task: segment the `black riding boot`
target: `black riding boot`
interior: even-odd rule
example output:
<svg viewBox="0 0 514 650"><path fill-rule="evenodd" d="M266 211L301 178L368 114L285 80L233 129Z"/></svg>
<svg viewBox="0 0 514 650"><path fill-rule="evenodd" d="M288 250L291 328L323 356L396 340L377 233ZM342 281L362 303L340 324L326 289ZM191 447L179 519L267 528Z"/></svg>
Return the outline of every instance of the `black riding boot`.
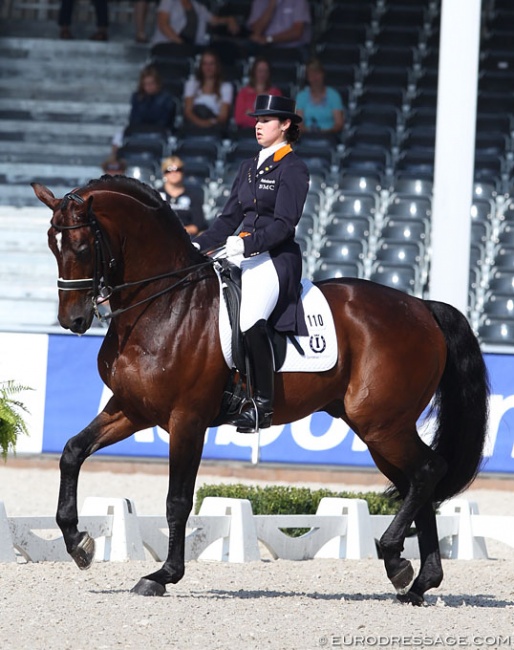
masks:
<svg viewBox="0 0 514 650"><path fill-rule="evenodd" d="M230 423L237 426L237 431L243 433L254 433L260 429L270 427L273 413L274 379L274 371L273 354L266 327L266 321L262 319L258 322L244 334L245 344L249 360L253 397L257 410L257 423L255 410L249 401L245 406L242 412L234 417Z"/></svg>

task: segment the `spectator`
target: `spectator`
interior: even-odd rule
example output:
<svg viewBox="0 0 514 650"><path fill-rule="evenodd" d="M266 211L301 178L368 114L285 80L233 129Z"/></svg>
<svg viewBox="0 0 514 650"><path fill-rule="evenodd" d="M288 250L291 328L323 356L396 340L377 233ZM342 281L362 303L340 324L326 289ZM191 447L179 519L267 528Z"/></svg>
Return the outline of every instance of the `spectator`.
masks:
<svg viewBox="0 0 514 650"><path fill-rule="evenodd" d="M341 97L336 89L325 86L325 71L319 60L313 59L308 64L306 68L306 78L308 86L299 92L297 96L297 113L303 117L301 128L303 132L318 132L326 134L339 134L342 130L344 123L344 109Z"/></svg>
<svg viewBox="0 0 514 650"><path fill-rule="evenodd" d="M259 45L273 45L278 47L297 48L307 50L311 40L311 18L308 0L252 0L251 10L247 23L250 33L250 40Z"/></svg>
<svg viewBox="0 0 514 650"><path fill-rule="evenodd" d="M136 0L134 4L134 15L135 37L136 43L147 44L149 39L148 39L146 31L146 24L149 6L149 3L156 0Z"/></svg>
<svg viewBox="0 0 514 650"><path fill-rule="evenodd" d="M105 174L113 176L116 175L125 175L127 167L126 162L122 159L107 159L102 165L102 169Z"/></svg>
<svg viewBox="0 0 514 650"><path fill-rule="evenodd" d="M231 83L222 81L222 67L218 56L213 50L205 50L202 55L195 75L186 82L184 90L184 128L186 132L219 134L223 133L230 117L230 110L233 98L233 88Z"/></svg>
<svg viewBox="0 0 514 650"><path fill-rule="evenodd" d="M205 229L206 225L201 197L199 193L193 191L185 186L184 181L184 162L177 156L172 156L163 160L162 164L163 180L163 184L161 194L162 198L167 201L170 206L178 216L185 229L191 236L195 236Z"/></svg>
<svg viewBox="0 0 514 650"><path fill-rule="evenodd" d="M93 4L96 16L97 30L90 38L90 40L101 41L108 41L108 29L109 21L107 0L93 0ZM70 27L72 19L72 15L74 6L74 0L61 0L58 18L58 24L60 28L60 39L67 40L74 39Z"/></svg>
<svg viewBox="0 0 514 650"><path fill-rule="evenodd" d="M253 112L257 95L264 94L279 96L283 94L278 87L273 86L271 80L271 72L270 65L266 58L262 57L257 57L254 61L251 68L249 78L249 83L245 86L241 88L236 97L234 115L234 121L239 128L255 128L255 118L250 116L249 113Z"/></svg>
<svg viewBox="0 0 514 650"><path fill-rule="evenodd" d="M225 26L231 34L236 35L239 31L239 26L234 16L217 16L211 13L206 7L195 0L160 0L157 12L157 23L154 35L152 39L152 45L163 42L186 43L203 47L209 44L208 27L213 26Z"/></svg>
<svg viewBox="0 0 514 650"><path fill-rule="evenodd" d="M119 147L123 144L124 135L130 133L131 130L149 130L154 129L173 130L175 115L175 103L172 94L163 88L160 76L156 68L151 64L142 69L139 77L138 88L131 96L131 107L128 125L125 130L116 134L113 139L113 157L115 158Z"/></svg>

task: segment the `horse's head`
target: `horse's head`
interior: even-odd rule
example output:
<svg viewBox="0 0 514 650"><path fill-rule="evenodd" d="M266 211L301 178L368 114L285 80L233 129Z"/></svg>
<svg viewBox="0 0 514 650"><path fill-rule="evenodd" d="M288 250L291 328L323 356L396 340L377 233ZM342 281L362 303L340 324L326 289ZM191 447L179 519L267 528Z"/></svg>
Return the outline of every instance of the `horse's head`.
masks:
<svg viewBox="0 0 514 650"><path fill-rule="evenodd" d="M95 314L95 304L98 287L97 269L95 269L95 223L91 206L93 197L83 198L79 190L69 193L61 199L55 198L52 192L41 184L33 183L32 186L37 197L53 211L48 237L49 246L57 261L58 267L59 306L58 319L61 326L81 335L88 330Z"/></svg>
<svg viewBox="0 0 514 650"><path fill-rule="evenodd" d="M118 316L128 310L150 302L160 295L174 289L174 283L169 280L184 270L203 266L200 255L192 245L189 237L178 218L155 190L134 179L121 176L103 176L57 199L48 188L36 183L32 184L36 196L53 211L48 234L49 246L57 260L59 273L59 322L65 328L79 334L83 333L91 326L99 298L109 298L113 312Z"/></svg>

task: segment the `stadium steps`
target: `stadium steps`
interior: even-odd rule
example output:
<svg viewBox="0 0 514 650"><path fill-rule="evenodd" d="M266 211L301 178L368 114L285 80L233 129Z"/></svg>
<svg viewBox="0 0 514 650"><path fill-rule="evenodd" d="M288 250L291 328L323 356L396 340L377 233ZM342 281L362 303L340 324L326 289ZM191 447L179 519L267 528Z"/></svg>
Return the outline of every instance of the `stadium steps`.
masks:
<svg viewBox="0 0 514 650"><path fill-rule="evenodd" d="M47 184L57 193L64 192L101 174L101 163L110 153L112 135L125 125L128 116L130 96L137 83L139 72L147 57L147 49L132 43L130 39L101 43L84 40L61 41L57 39L13 36L0 36L0 205L36 205L30 182L35 181ZM51 30L45 22L45 30Z"/></svg>

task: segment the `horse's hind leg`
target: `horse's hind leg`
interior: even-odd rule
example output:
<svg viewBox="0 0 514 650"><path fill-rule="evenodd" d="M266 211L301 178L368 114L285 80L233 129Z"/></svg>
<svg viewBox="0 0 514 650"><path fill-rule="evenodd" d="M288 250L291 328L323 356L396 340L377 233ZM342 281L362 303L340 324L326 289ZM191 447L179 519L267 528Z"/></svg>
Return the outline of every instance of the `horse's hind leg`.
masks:
<svg viewBox="0 0 514 650"><path fill-rule="evenodd" d="M437 533L435 523L435 514L430 515L432 493L436 485L447 470L446 462L421 441L416 432L408 437L402 436L402 440L394 439L394 445L390 448L386 440L378 444L374 442L370 449L379 469L398 486L404 500L401 508L380 540L380 544L387 575L399 594L411 593L412 597L405 598L414 604L420 604L423 600L423 594L428 588L439 585L442 576L439 553L434 550L437 543ZM414 577L413 567L409 561L401 557L404 545L405 538L414 520L421 527L420 552L422 563L420 574L410 589L409 587ZM398 448L402 449L401 459L398 455Z"/></svg>
<svg viewBox="0 0 514 650"><path fill-rule="evenodd" d="M94 541L87 532L79 532L78 527L77 492L78 480L80 469L84 461L93 453L100 448L107 446L130 436L137 428L123 413L115 408L112 398L105 409L84 429L66 443L60 461L60 467L61 477L56 520L62 532L67 551L81 569L88 569L93 561L94 553Z"/></svg>
<svg viewBox="0 0 514 650"><path fill-rule="evenodd" d="M428 589L434 588L440 585L443 577L443 572L440 553L435 513L434 508L432 503L427 503L421 509L415 519L420 553L421 564L419 573L409 590L406 594L398 594L398 599L402 602L408 602L415 605L423 604L424 594Z"/></svg>

